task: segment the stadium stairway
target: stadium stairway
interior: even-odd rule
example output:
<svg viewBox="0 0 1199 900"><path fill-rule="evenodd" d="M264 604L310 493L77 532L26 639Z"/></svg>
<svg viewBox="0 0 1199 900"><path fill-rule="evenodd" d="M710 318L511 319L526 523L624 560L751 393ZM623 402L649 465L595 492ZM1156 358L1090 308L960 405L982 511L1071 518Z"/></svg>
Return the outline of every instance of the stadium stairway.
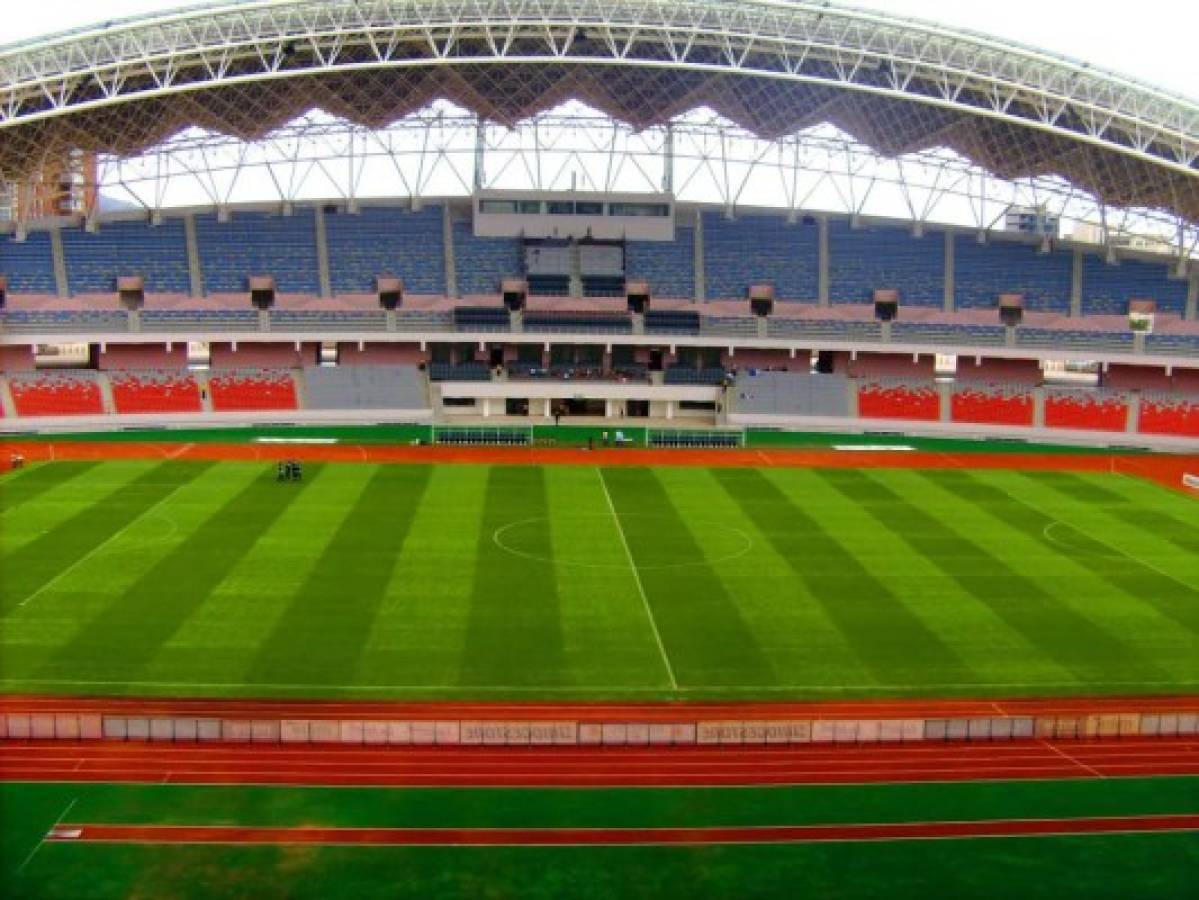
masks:
<svg viewBox="0 0 1199 900"><path fill-rule="evenodd" d="M7 377L0 375L0 417L7 418L13 418L16 414L15 407Z"/></svg>

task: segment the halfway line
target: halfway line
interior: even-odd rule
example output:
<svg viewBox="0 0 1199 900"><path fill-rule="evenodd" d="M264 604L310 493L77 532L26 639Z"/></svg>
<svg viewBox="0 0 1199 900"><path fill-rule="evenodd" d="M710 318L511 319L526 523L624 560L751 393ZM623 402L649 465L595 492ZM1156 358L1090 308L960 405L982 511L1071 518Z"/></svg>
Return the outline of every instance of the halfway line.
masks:
<svg viewBox="0 0 1199 900"><path fill-rule="evenodd" d="M663 662L669 677L671 686L675 690L680 689L677 681L643 584L639 571L633 556L620 518L610 494L602 468L595 467L610 511L614 520L631 570L639 592Z"/></svg>

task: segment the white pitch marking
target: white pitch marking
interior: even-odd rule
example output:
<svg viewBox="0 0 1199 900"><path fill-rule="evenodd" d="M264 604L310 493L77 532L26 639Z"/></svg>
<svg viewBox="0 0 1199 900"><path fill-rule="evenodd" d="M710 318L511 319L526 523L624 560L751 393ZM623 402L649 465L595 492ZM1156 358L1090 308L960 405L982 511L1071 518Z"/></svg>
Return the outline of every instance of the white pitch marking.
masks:
<svg viewBox="0 0 1199 900"><path fill-rule="evenodd" d="M111 543L119 538L130 528L151 514L173 497L182 485L180 485L168 493L156 503L97 545L20 602L17 607L23 607L39 596L90 559Z"/></svg>
<svg viewBox="0 0 1199 900"><path fill-rule="evenodd" d="M15 872L21 873L37 854L45 842L47 836L55 832L58 826L69 813L77 802L77 797L71 800L63 810L46 834L37 843Z"/></svg>
<svg viewBox="0 0 1199 900"><path fill-rule="evenodd" d="M659 650L673 689L678 690L679 686L667 653L638 569L630 548L623 526L612 499L602 469L597 466L596 470L610 511L614 520L631 570L638 589Z"/></svg>

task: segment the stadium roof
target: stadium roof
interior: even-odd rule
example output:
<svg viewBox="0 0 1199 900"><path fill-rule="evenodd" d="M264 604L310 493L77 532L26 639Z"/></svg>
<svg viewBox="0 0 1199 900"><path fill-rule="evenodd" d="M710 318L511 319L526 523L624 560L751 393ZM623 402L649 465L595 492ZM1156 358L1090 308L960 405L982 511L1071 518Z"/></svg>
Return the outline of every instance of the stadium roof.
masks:
<svg viewBox="0 0 1199 900"><path fill-rule="evenodd" d="M247 0L198 6L74 31L0 48L0 172L13 177L31 171L46 157L75 147L125 156L140 152L193 125L249 140L260 139L313 107L362 125L380 127L444 98L495 122L509 125L574 98L635 127L658 125L697 107L709 107L757 135L772 139L830 122L887 157L938 147L950 148L1004 179L1058 175L1113 206L1159 209L1199 224L1199 103L1092 66L1014 43L922 22L805 0Z"/></svg>

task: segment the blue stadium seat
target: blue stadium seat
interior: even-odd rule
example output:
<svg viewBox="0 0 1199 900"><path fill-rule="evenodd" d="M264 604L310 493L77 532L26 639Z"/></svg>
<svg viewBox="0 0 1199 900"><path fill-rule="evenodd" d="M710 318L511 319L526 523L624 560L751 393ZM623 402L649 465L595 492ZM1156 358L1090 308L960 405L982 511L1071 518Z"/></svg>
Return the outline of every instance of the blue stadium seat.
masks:
<svg viewBox="0 0 1199 900"><path fill-rule="evenodd" d="M895 289L899 291L901 305L941 307L944 296L944 242L939 233L915 239L908 230L894 227L851 228L848 222L831 221L829 238L829 282L830 300L834 303L871 303L875 289Z"/></svg>
<svg viewBox="0 0 1199 900"><path fill-rule="evenodd" d="M955 238L955 302L958 308L997 308L999 294L1023 294L1027 310L1064 313L1069 313L1073 276L1072 252L1056 251L1042 255L1037 245L994 240L986 244L979 244L973 235L960 235Z"/></svg>
<svg viewBox="0 0 1199 900"><path fill-rule="evenodd" d="M705 212L703 221L707 298L713 300L746 298L750 285L764 282L774 284L777 298L790 301L815 300L818 295L818 227L814 224L787 224L782 218L753 216L730 220L719 214Z"/></svg>
<svg viewBox="0 0 1199 900"><path fill-rule="evenodd" d="M331 288L335 294L372 293L376 290L375 277L381 274L400 277L406 291L416 294L442 295L446 293L442 209L439 205L413 212L393 207L366 207L352 215L344 213L325 214L326 240L329 256Z"/></svg>
<svg viewBox="0 0 1199 900"><path fill-rule="evenodd" d="M200 215L195 218L205 293L238 293L248 291L247 278L253 275L273 275L280 293L316 294L320 290L316 247L314 214L311 209L297 208L291 216L252 212L234 213L228 222L222 223L213 215Z"/></svg>
<svg viewBox="0 0 1199 900"><path fill-rule="evenodd" d="M628 278L648 281L653 294L660 297L675 298L693 298L695 293L694 254L694 228L676 227L674 242L628 241L625 248L626 272Z"/></svg>
<svg viewBox="0 0 1199 900"><path fill-rule="evenodd" d="M183 219L165 219L161 225L153 226L145 222L124 221L104 223L95 234L79 229L67 229L61 232L69 286L73 294L115 292L117 277L128 275L143 276L146 293L189 293L190 285L186 238Z"/></svg>
<svg viewBox="0 0 1199 900"><path fill-rule="evenodd" d="M56 290L51 242L48 232L39 231L29 233L24 241L18 241L11 235L0 236L0 273L7 277L9 290L14 293L53 294Z"/></svg>

